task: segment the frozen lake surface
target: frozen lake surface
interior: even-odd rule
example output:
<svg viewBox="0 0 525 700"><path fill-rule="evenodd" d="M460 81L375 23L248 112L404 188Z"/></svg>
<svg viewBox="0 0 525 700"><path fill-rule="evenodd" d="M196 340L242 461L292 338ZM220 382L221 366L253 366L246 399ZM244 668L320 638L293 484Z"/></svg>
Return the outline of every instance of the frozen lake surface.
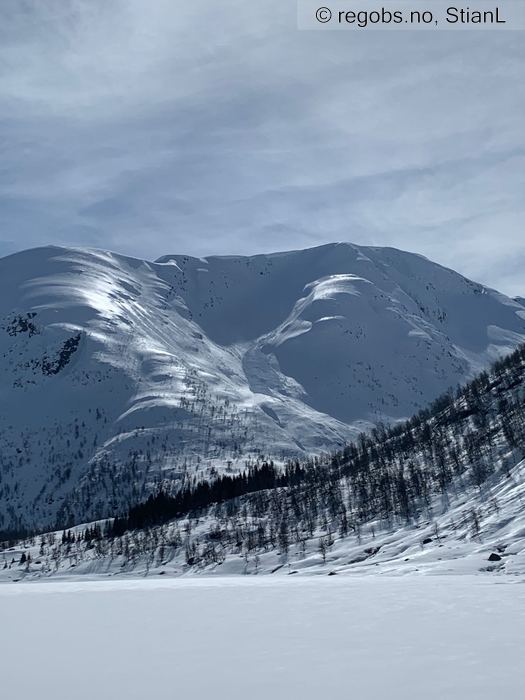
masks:
<svg viewBox="0 0 525 700"><path fill-rule="evenodd" d="M525 647L525 587L520 580L469 576L351 577L346 576L293 578L252 577L233 578L7 584L0 586L0 660L2 697L23 700L142 700L149 698L282 699L354 698L358 700L475 700L524 696L522 672Z"/></svg>

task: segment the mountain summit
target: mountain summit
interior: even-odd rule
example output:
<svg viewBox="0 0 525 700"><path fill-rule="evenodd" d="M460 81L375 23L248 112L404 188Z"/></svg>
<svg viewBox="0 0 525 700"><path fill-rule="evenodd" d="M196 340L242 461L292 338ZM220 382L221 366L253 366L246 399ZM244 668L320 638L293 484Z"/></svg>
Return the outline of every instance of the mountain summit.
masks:
<svg viewBox="0 0 525 700"><path fill-rule="evenodd" d="M177 481L198 472L234 467L268 454L276 459L299 453L312 453L335 448L378 421L392 422L409 416L450 387L462 383L525 340L525 306L418 255L391 249L337 243L305 250L265 255L197 258L180 255L167 255L154 263L96 250L47 247L30 250L0 259L0 530L40 526L102 517L142 497L161 480Z"/></svg>

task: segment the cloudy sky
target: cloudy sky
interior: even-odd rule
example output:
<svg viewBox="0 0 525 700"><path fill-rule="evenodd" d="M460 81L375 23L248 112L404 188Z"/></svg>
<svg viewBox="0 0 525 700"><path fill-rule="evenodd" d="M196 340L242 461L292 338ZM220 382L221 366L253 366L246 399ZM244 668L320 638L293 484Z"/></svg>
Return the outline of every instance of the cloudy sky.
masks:
<svg viewBox="0 0 525 700"><path fill-rule="evenodd" d="M211 254L256 253L310 246L338 240L414 250L507 293L525 295L525 40L522 32L298 32L295 0L67 0L2 0L0 7L0 255L46 243L102 247L151 259L167 253Z"/></svg>

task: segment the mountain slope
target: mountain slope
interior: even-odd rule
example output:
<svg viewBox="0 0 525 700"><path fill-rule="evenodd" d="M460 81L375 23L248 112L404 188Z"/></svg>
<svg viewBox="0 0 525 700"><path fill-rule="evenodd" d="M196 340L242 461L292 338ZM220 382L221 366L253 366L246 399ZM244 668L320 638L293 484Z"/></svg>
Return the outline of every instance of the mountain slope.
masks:
<svg viewBox="0 0 525 700"><path fill-rule="evenodd" d="M161 492L132 507L126 516L4 545L1 580L20 580L55 575L70 577L141 576L150 575L296 573L481 573L492 577L505 574L522 578L525 573L525 345L455 392L448 392L408 421L388 428L378 427L341 452L316 460L289 462L284 469L267 464L235 476L223 475L213 481L190 486L172 497Z"/></svg>
<svg viewBox="0 0 525 700"><path fill-rule="evenodd" d="M335 448L379 420L394 421L408 416L449 387L462 382L525 339L525 308L519 303L420 257L395 250L335 244L307 250L250 257L210 257L169 256L152 263L95 250L42 248L0 259L0 529L39 527L103 517L144 496L160 479L176 483L197 471L206 476L215 468L236 467L267 454L277 459Z"/></svg>
<svg viewBox="0 0 525 700"><path fill-rule="evenodd" d="M281 373L297 381L297 396L310 406L346 422L407 417L446 388L472 375L523 340L525 314L522 305L419 256L391 249L335 244L302 251L254 257L209 258L204 261L180 256L160 258L180 269L188 293L186 297L190 313L211 339L226 346L249 344L244 348L244 370L253 389L283 391L281 376L275 377L276 359Z"/></svg>

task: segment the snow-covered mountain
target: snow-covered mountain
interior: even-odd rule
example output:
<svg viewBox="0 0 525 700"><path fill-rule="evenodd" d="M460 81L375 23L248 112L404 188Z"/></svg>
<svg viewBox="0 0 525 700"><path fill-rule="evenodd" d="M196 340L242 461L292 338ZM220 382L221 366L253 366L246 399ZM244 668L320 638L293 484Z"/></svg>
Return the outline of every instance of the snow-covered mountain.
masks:
<svg viewBox="0 0 525 700"><path fill-rule="evenodd" d="M525 573L525 344L463 386L444 395L406 422L376 429L341 451L312 460L291 460L284 469L266 464L239 475L223 474L211 483L194 484L170 498L164 492L133 506L126 516L0 544L0 581L35 580L42 577L88 578L166 576L261 574L355 574L464 573L495 577L508 576L523 580Z"/></svg>
<svg viewBox="0 0 525 700"><path fill-rule="evenodd" d="M333 244L307 250L248 257L209 257L167 256L154 263L90 249L40 248L0 259L0 529L51 525L58 520L84 521L115 512L121 505L140 499L158 479L180 479L187 473L234 467L267 454L277 458L335 448L379 420L393 421L410 415L451 386L462 382L525 340L525 306L419 256L392 249Z"/></svg>

